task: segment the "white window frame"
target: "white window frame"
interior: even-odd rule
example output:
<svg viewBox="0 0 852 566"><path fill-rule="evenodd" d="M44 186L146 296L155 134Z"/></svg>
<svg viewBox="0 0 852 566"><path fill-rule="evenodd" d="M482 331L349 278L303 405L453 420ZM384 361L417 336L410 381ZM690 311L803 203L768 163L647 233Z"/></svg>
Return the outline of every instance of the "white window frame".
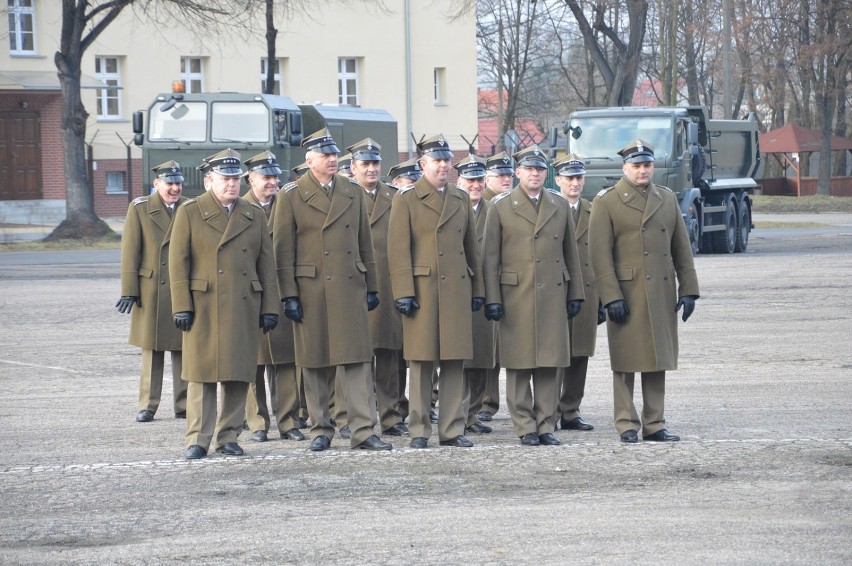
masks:
<svg viewBox="0 0 852 566"><path fill-rule="evenodd" d="M7 10L9 17L9 27L10 55L20 54L29 55L36 53L36 29L35 6L35 0L7 0ZM25 34L31 34L32 38L32 49L23 49L23 38ZM22 29L22 20L25 15L29 16L31 28L28 30Z"/></svg>
<svg viewBox="0 0 852 566"><path fill-rule="evenodd" d="M112 120L121 119L122 115L122 108L120 92L121 86L121 58L113 56L95 56L95 77L102 82L109 86L106 88L100 88L96 89L96 111L98 120ZM109 61L114 61L115 65L115 72L105 70ZM109 113L110 101L115 101L115 113Z"/></svg>
<svg viewBox="0 0 852 566"><path fill-rule="evenodd" d="M186 93L201 93L205 92L204 77L204 57L198 57L182 56L180 61L181 73L181 81L183 82ZM198 61L199 65L199 71L195 72L191 70L193 61ZM198 81L199 90L194 90L192 86L194 81Z"/></svg>
<svg viewBox="0 0 852 566"><path fill-rule="evenodd" d="M340 105L360 107L360 88L359 71L360 65L359 58L351 57L340 57L338 60L338 102ZM354 62L354 71L348 71L346 68L349 61Z"/></svg>
<svg viewBox="0 0 852 566"><path fill-rule="evenodd" d="M105 193L109 195L127 194L126 181L126 171L107 171L105 174ZM110 179L120 179L120 185L116 185L115 183L110 183Z"/></svg>
<svg viewBox="0 0 852 566"><path fill-rule="evenodd" d="M279 95L283 95L282 68L284 64L282 59L278 58L275 61L275 71L273 77L274 86L273 90L273 94ZM264 57L265 58L261 58L261 65L260 84L261 92L264 92L264 87L267 75L267 63L268 59Z"/></svg>
<svg viewBox="0 0 852 566"><path fill-rule="evenodd" d="M433 92L434 104L443 106L447 104L446 74L446 67L435 67L433 71Z"/></svg>

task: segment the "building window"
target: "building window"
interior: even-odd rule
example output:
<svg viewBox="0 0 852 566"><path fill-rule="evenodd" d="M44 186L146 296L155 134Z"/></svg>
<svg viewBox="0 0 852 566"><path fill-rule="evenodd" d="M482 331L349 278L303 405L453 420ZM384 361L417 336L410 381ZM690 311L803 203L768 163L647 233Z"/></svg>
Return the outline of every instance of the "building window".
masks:
<svg viewBox="0 0 852 566"><path fill-rule="evenodd" d="M105 176L106 194L126 194L125 181L125 172L121 171L114 172L106 172Z"/></svg>
<svg viewBox="0 0 852 566"><path fill-rule="evenodd" d="M115 119L121 117L121 110L119 90L121 88L120 65L119 58L115 57L95 57L95 75L98 80L107 85L107 88L100 88L96 90L97 112L98 119Z"/></svg>
<svg viewBox="0 0 852 566"><path fill-rule="evenodd" d="M35 50L35 39L34 0L8 0L7 4L8 10L10 53L33 53Z"/></svg>
<svg viewBox="0 0 852 566"><path fill-rule="evenodd" d="M204 89L203 60L199 57L181 57L181 80L184 85L185 93L202 93Z"/></svg>
<svg viewBox="0 0 852 566"><path fill-rule="evenodd" d="M338 58L338 80L339 104L351 106L359 106L359 94L358 59L354 58Z"/></svg>
<svg viewBox="0 0 852 566"><path fill-rule="evenodd" d="M434 103L437 105L443 105L447 103L446 94L446 68L434 68L433 78L434 88Z"/></svg>
<svg viewBox="0 0 852 566"><path fill-rule="evenodd" d="M271 94L280 95L283 93L282 73L283 61L277 58L274 62L274 67L273 86ZM261 92L265 92L267 73L267 58L261 58L261 72L260 76L261 84Z"/></svg>

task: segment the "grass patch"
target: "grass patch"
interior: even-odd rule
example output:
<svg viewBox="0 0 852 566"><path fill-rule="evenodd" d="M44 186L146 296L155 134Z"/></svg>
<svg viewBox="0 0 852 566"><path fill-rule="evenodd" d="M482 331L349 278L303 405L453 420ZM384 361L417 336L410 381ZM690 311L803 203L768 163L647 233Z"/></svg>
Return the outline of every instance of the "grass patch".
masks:
<svg viewBox="0 0 852 566"><path fill-rule="evenodd" d="M39 240L8 242L0 242L0 252L41 251L72 250L97 249L120 249L120 235L115 234L113 235L90 239L65 239L47 242Z"/></svg>
<svg viewBox="0 0 852 566"><path fill-rule="evenodd" d="M852 213L852 197L824 196L819 195L799 197L782 196L758 195L753 197L753 211L759 213Z"/></svg>
<svg viewBox="0 0 852 566"><path fill-rule="evenodd" d="M785 222L763 221L754 222L755 228L760 229L787 228L817 228L826 226L826 224L811 222Z"/></svg>

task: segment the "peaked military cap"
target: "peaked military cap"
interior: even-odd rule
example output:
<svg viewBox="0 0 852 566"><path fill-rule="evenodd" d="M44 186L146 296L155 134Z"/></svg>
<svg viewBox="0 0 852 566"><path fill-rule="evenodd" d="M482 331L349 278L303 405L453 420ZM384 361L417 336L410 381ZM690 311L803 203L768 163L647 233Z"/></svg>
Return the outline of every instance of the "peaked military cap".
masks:
<svg viewBox="0 0 852 566"><path fill-rule="evenodd" d="M301 145L307 151L315 151L321 153L341 153L335 142L328 128L323 128L323 129L313 133L302 140Z"/></svg>
<svg viewBox="0 0 852 566"><path fill-rule="evenodd" d="M171 160L151 168L151 171L155 173L155 177L161 179L167 183L183 183L184 179L181 168L178 162Z"/></svg>
<svg viewBox="0 0 852 566"><path fill-rule="evenodd" d="M515 153L514 158L518 167L530 167L547 169L548 165L545 154L542 151L537 145L533 145Z"/></svg>
<svg viewBox="0 0 852 566"><path fill-rule="evenodd" d="M485 168L485 160L475 155L469 155L469 156L460 161L453 166L458 171L459 177L467 179L476 179L485 177L486 173Z"/></svg>
<svg viewBox="0 0 852 566"><path fill-rule="evenodd" d="M638 138L630 143L617 152L623 159L623 163L655 162L653 145L641 139Z"/></svg>
<svg viewBox="0 0 852 566"><path fill-rule="evenodd" d="M263 175L279 175L282 173L275 154L267 150L250 158L244 162L247 168L246 175L250 172L254 172Z"/></svg>
<svg viewBox="0 0 852 566"><path fill-rule="evenodd" d="M351 154L353 160L370 161L381 161L381 146L375 141L368 137L348 147L347 149Z"/></svg>
<svg viewBox="0 0 852 566"><path fill-rule="evenodd" d="M342 174L347 176L351 174L352 158L352 154L347 154L338 158L338 173Z"/></svg>
<svg viewBox="0 0 852 566"><path fill-rule="evenodd" d="M309 169L309 168L306 162L303 162L303 163L299 165L292 168L291 171L297 176L301 176L305 174Z"/></svg>
<svg viewBox="0 0 852 566"><path fill-rule="evenodd" d="M497 174L498 175L513 175L514 173L513 165L511 157L504 151L492 156L486 160L486 170Z"/></svg>
<svg viewBox="0 0 852 566"><path fill-rule="evenodd" d="M442 133L417 143L418 150L421 156L428 156L437 159L452 159L454 156L448 144Z"/></svg>
<svg viewBox="0 0 852 566"><path fill-rule="evenodd" d="M585 164L580 157L575 154L569 154L551 163L555 169L557 175L564 176L577 176L586 174Z"/></svg>
<svg viewBox="0 0 852 566"><path fill-rule="evenodd" d="M388 176L391 180L401 177L414 181L420 178L422 174L422 172L417 159L412 159L398 164L390 168Z"/></svg>
<svg viewBox="0 0 852 566"><path fill-rule="evenodd" d="M229 148L205 158L197 168L206 175L212 172L225 176L240 176L244 173L241 167L241 157L239 153Z"/></svg>

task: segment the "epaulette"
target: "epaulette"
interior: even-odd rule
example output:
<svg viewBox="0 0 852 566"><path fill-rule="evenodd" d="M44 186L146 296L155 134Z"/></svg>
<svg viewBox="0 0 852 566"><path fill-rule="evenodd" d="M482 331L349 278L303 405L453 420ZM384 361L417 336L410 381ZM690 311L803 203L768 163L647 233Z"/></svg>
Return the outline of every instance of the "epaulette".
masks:
<svg viewBox="0 0 852 566"><path fill-rule="evenodd" d="M190 198L185 201L182 206L190 204L196 202L196 197L192 197L194 198Z"/></svg>
<svg viewBox="0 0 852 566"><path fill-rule="evenodd" d="M132 202L133 205L136 206L140 204L147 203L147 201L149 197L148 195L146 195L135 198Z"/></svg>
<svg viewBox="0 0 852 566"><path fill-rule="evenodd" d="M511 191L507 191L496 195L492 197L491 202L492 204L497 202L505 198L509 195L510 195Z"/></svg>
<svg viewBox="0 0 852 566"><path fill-rule="evenodd" d="M386 184L391 190L395 192L400 190L400 188L395 185L390 184Z"/></svg>
<svg viewBox="0 0 852 566"><path fill-rule="evenodd" d="M285 193L290 191L298 186L298 182L290 182L286 184L279 190L286 192Z"/></svg>
<svg viewBox="0 0 852 566"><path fill-rule="evenodd" d="M414 184L412 184L404 187L398 188L398 190L397 194L404 194L404 193L409 191L414 188Z"/></svg>
<svg viewBox="0 0 852 566"><path fill-rule="evenodd" d="M665 190L669 192L673 192L671 189L665 186L659 185L654 184L654 187Z"/></svg>
<svg viewBox="0 0 852 566"><path fill-rule="evenodd" d="M360 187L360 183L353 177L347 177L347 178L350 182L351 183L356 185Z"/></svg>
<svg viewBox="0 0 852 566"><path fill-rule="evenodd" d="M261 210L262 211L264 210L262 206L256 202L250 201L246 201L251 205Z"/></svg>
<svg viewBox="0 0 852 566"><path fill-rule="evenodd" d="M602 196L615 187L613 186L609 187L607 187L603 189L599 192L597 194L594 198L597 198Z"/></svg>
<svg viewBox="0 0 852 566"><path fill-rule="evenodd" d="M567 200L567 198L559 191L549 188L545 189L552 194L556 196L558 196L565 200Z"/></svg>

